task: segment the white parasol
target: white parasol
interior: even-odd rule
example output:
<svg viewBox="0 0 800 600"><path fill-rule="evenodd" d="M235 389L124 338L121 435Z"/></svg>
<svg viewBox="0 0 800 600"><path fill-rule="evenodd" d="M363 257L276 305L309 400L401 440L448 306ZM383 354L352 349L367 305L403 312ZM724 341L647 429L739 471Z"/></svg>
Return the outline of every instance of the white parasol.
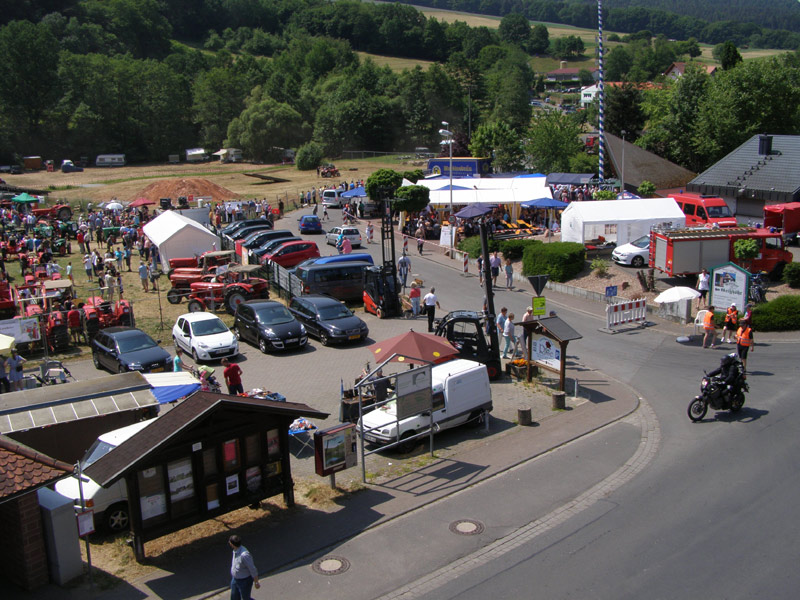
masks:
<svg viewBox="0 0 800 600"><path fill-rule="evenodd" d="M678 286L676 287L672 287L658 295L653 301L657 303L668 303L677 302L683 300L691 300L699 297L700 293L696 289L683 286Z"/></svg>
<svg viewBox="0 0 800 600"><path fill-rule="evenodd" d="M118 202L110 202L104 207L105 209L115 211L122 210L123 208L122 204Z"/></svg>

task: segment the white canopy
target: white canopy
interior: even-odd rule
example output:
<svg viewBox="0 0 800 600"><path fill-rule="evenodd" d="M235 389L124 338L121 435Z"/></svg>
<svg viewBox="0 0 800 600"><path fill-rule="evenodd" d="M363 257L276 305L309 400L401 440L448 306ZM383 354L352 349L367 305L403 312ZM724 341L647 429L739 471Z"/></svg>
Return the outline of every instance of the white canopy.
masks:
<svg viewBox="0 0 800 600"><path fill-rule="evenodd" d="M465 205L477 202L485 204L517 204L528 201L543 198L552 198L551 189L546 185L546 176L519 176L500 178L453 178L452 199L454 205ZM421 180L414 184L407 180L403 180L403 186L412 185L420 185L426 187L430 190L430 204L437 206L448 206L450 202L450 178L432 178Z"/></svg>
<svg viewBox="0 0 800 600"><path fill-rule="evenodd" d="M143 233L158 247L160 256L164 270L168 269L168 261L172 258L190 257L210 250L219 249L217 236L199 223L176 212L167 210L143 226Z"/></svg>
<svg viewBox="0 0 800 600"><path fill-rule="evenodd" d="M643 199L572 202L563 210L561 221L562 241L584 243L588 240L596 240L602 236L607 242L615 242L617 246L628 243L648 233L654 226L685 227L685 215L673 198L651 198Z"/></svg>

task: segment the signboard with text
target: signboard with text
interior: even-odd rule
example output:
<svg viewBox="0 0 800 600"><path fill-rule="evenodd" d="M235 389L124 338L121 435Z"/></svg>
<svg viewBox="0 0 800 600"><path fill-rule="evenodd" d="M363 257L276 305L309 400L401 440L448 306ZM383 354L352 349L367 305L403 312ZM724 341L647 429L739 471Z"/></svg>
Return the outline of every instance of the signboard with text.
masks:
<svg viewBox="0 0 800 600"><path fill-rule="evenodd" d="M714 306L716 311L723 312L734 303L739 311L743 311L747 302L750 276L748 271L733 263L727 263L711 269L710 286L710 304Z"/></svg>
<svg viewBox="0 0 800 600"><path fill-rule="evenodd" d="M531 355L532 360L556 370L560 369L561 354L560 349L555 341L547 337L533 337L531 341L532 348Z"/></svg>
<svg viewBox="0 0 800 600"><path fill-rule="evenodd" d="M396 400L397 419L400 420L432 409L432 390L431 365L426 365L422 367L397 374L396 379Z"/></svg>
<svg viewBox="0 0 800 600"><path fill-rule="evenodd" d="M314 436L315 458L315 471L318 476L328 476L342 470L356 466L357 462L357 454L355 424L350 423L315 432Z"/></svg>

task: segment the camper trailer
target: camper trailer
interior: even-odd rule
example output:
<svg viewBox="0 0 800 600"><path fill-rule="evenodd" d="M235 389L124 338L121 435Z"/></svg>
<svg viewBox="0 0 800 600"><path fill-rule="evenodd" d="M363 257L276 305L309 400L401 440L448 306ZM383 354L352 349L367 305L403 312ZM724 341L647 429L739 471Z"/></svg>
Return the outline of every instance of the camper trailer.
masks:
<svg viewBox="0 0 800 600"><path fill-rule="evenodd" d="M125 154L101 154L96 157L95 165L98 167L120 167L126 165L126 158Z"/></svg>
<svg viewBox="0 0 800 600"><path fill-rule="evenodd" d="M201 162L209 160L209 157L204 148L195 148L191 149L186 149L186 161L191 163L194 162Z"/></svg>

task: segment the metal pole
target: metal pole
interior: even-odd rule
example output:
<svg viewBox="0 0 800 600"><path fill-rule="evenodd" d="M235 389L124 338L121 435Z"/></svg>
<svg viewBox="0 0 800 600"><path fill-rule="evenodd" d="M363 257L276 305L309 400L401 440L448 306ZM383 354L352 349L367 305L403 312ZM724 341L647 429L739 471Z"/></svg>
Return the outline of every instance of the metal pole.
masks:
<svg viewBox="0 0 800 600"><path fill-rule="evenodd" d="M621 129L622 141L622 155L621 178L621 191L624 199L625 185L625 139L626 131Z"/></svg>
<svg viewBox="0 0 800 600"><path fill-rule="evenodd" d="M598 171L598 178L601 183L604 181L605 144L604 135L604 82L603 59L603 29L602 6L602 0L597 0L598 30L598 72L599 76L598 85L599 110L598 117L599 132L598 139L598 156L599 160Z"/></svg>
<svg viewBox="0 0 800 600"><path fill-rule="evenodd" d="M78 471L79 487L79 497L82 512L86 510L83 489L83 483L82 466L79 460L76 466ZM94 588L92 569L91 554L88 536L87 534L84 538L86 548L88 572L90 586Z"/></svg>

